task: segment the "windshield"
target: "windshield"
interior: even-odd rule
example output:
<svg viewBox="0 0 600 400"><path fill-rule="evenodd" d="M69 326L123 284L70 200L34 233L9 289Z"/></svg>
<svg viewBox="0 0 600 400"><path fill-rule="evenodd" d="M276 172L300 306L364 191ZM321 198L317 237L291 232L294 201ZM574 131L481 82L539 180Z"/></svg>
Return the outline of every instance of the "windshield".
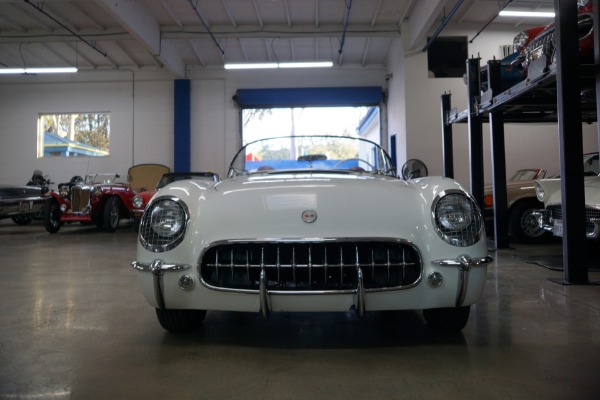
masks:
<svg viewBox="0 0 600 400"><path fill-rule="evenodd" d="M546 174L546 170L538 169L521 169L516 172L508 181L526 181L538 179L543 179Z"/></svg>
<svg viewBox="0 0 600 400"><path fill-rule="evenodd" d="M99 184L109 184L114 183L120 178L120 174L116 174L112 173L114 174L90 174L86 176L85 183L86 185Z"/></svg>
<svg viewBox="0 0 600 400"><path fill-rule="evenodd" d="M341 171L349 173L361 173L394 175L394 170L389 155L378 145L373 142L353 137L329 136L290 136L258 140L248 144L239 151L231 163L228 175L230 177L240 174L257 173L270 173L284 171L308 170L313 171Z"/></svg>

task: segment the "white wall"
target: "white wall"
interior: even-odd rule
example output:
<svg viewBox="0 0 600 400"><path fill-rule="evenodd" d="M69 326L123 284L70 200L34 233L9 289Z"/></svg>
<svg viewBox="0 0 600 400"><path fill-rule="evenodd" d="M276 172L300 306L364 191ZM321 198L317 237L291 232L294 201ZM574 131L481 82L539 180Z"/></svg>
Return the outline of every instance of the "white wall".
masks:
<svg viewBox="0 0 600 400"><path fill-rule="evenodd" d="M88 71L60 80L53 77L44 82L38 77L15 77L15 83L0 83L0 184L26 184L34 169L40 169L56 183L67 181L72 175L84 175L88 172L118 172L125 178L129 166L142 163L161 163L173 168L173 79L166 74L136 73L135 77L130 71ZM385 69L343 67L335 70L267 71L250 71L198 70L190 72L191 88L191 169L203 171L210 170L224 175L231 159L240 146L239 111L232 98L239 88L306 87L323 86L385 86ZM37 117L39 113L73 113L86 111L109 112L111 116L110 157L36 158Z"/></svg>

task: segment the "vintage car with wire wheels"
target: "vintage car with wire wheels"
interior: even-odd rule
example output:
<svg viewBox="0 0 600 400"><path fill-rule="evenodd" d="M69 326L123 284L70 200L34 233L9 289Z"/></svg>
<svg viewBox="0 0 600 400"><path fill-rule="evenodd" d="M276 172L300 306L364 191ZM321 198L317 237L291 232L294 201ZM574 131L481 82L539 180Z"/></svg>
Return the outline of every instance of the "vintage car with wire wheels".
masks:
<svg viewBox="0 0 600 400"><path fill-rule="evenodd" d="M80 177L73 177L70 182L58 185L58 192L50 192L44 206L43 217L45 227L48 232L53 233L58 232L63 224L67 223L78 222L82 224L95 224L98 228L102 228L108 232L114 232L118 227L121 219L132 219L132 203L136 188L141 191L145 184L152 188L168 168L158 164L139 164L128 169L127 181L122 180L119 174L88 174L84 179Z"/></svg>
<svg viewBox="0 0 600 400"><path fill-rule="evenodd" d="M143 213L146 206L150 200L156 193L159 190L163 187L175 181L196 179L217 182L221 179L219 175L213 172L168 172L162 175L155 188L138 192L134 197L132 201L133 205L132 211L135 225L137 230Z"/></svg>
<svg viewBox="0 0 600 400"><path fill-rule="evenodd" d="M200 326L208 310L255 312L265 317L274 312L355 312L359 315L380 310L421 310L428 325L438 330L458 331L467 324L471 307L480 297L484 288L489 257L481 212L471 195L456 181L440 177L421 177L408 180L398 178L387 153L375 143L353 137L323 136L293 136L258 140L243 147L233 159L226 178L219 182L192 180L175 182L162 188L146 207L140 225L136 258L130 265L136 271L143 296L155 310L161 327L174 332L192 330Z"/></svg>
<svg viewBox="0 0 600 400"><path fill-rule="evenodd" d="M11 185L0 185L0 219L10 218L18 225L25 225L29 224L35 219L41 219L43 209L46 199L45 195L50 189L51 182L40 170L35 170L31 178L26 185L19 186Z"/></svg>
<svg viewBox="0 0 600 400"><path fill-rule="evenodd" d="M534 180L545 178L547 170L543 169L536 168L532 169L523 169L516 171L506 184L507 196L508 226L509 235L511 239L518 243L542 243L547 241L552 238L552 235L540 227L538 222L538 218L534 213L544 205L537 200L535 189ZM492 184L484 187L485 210L484 210L486 229L492 232L494 221L494 197Z"/></svg>
<svg viewBox="0 0 600 400"><path fill-rule="evenodd" d="M562 199L561 198L561 181L558 177L554 179L543 179L535 182L535 187L538 200L544 204L544 209L538 210L537 214L540 227L550 232L555 236L559 237L563 237ZM586 220L585 226L586 234L587 239L600 239L600 174L598 160L598 152L591 158L589 159L588 168L584 170L584 175L585 218Z"/></svg>
<svg viewBox="0 0 600 400"><path fill-rule="evenodd" d="M65 223L78 222L84 224L95 224L98 228L103 228L108 232L114 232L117 228L121 218L130 218L131 203L134 193L125 182L119 181L120 174L89 174L85 178L72 184L59 185L59 192L50 192L44 207L43 215L44 225L47 231L56 234Z"/></svg>

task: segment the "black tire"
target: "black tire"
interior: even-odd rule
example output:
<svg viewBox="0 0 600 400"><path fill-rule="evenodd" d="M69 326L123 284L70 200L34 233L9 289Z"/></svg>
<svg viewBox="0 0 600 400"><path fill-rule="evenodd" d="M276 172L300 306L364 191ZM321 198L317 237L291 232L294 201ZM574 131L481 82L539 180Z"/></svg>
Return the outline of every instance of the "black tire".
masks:
<svg viewBox="0 0 600 400"><path fill-rule="evenodd" d="M423 315L429 327L438 331L451 332L457 332L464 328L469 318L470 310L470 306L466 306L462 307L441 308L427 309L423 309Z"/></svg>
<svg viewBox="0 0 600 400"><path fill-rule="evenodd" d="M46 229L49 233L57 233L62 225L60 222L61 213L59 204L54 198L50 198L45 202L43 210L43 219L44 225Z"/></svg>
<svg viewBox="0 0 600 400"><path fill-rule="evenodd" d="M20 225L26 225L30 224L33 220L33 218L29 216L25 215L18 215L11 217L11 218L15 224Z"/></svg>
<svg viewBox="0 0 600 400"><path fill-rule="evenodd" d="M516 243L530 244L547 242L552 236L551 234L540 227L536 218L532 216L532 212L538 210L543 209L543 204L533 199L521 201L512 206L509 212L509 235Z"/></svg>
<svg viewBox="0 0 600 400"><path fill-rule="evenodd" d="M166 310L156 309L156 314L160 324L165 330L175 333L181 333L193 331L198 329L201 327L206 315L206 310Z"/></svg>
<svg viewBox="0 0 600 400"><path fill-rule="evenodd" d="M117 229L119 224L120 214L119 199L116 197L110 197L106 202L104 208L103 217L104 225L104 229L108 232L113 232Z"/></svg>

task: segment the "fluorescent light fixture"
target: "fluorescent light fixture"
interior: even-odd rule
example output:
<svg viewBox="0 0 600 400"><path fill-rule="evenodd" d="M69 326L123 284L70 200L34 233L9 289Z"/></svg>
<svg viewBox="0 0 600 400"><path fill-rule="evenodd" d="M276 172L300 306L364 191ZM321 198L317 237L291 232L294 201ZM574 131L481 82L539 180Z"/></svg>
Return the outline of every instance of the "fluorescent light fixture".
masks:
<svg viewBox="0 0 600 400"><path fill-rule="evenodd" d="M295 62L279 63L279 68L326 68L331 67L333 66L333 62L329 61L325 62Z"/></svg>
<svg viewBox="0 0 600 400"><path fill-rule="evenodd" d="M273 69L278 68L278 64L276 63L245 63L241 64L226 64L224 65L225 69Z"/></svg>
<svg viewBox="0 0 600 400"><path fill-rule="evenodd" d="M266 69L289 68L325 68L334 66L332 61L328 61L326 62L296 62L274 63L251 63L229 64L225 64L224 67L226 69Z"/></svg>
<svg viewBox="0 0 600 400"><path fill-rule="evenodd" d="M549 18L554 18L556 13L552 12L545 12L523 11L510 11L502 10L504 11L500 11L499 16L520 17L526 17Z"/></svg>
<svg viewBox="0 0 600 400"><path fill-rule="evenodd" d="M74 67L59 67L57 68L0 68L0 74L34 74L55 73L74 73L78 71L78 68Z"/></svg>

